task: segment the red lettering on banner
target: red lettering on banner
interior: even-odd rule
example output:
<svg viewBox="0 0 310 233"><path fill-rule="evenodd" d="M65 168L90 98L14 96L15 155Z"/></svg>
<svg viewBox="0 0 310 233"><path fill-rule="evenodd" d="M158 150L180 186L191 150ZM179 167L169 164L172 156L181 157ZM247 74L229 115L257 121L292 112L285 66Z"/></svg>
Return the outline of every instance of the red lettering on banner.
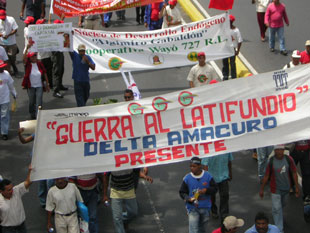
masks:
<svg viewBox="0 0 310 233"><path fill-rule="evenodd" d="M100 141L100 137L102 137L103 140L108 140L104 132L104 128L106 127L106 120L103 118L99 119L95 119L94 121L94 125L95 139L96 141ZM99 123L103 123L102 124L100 128L97 127L99 127Z"/></svg>
<svg viewBox="0 0 310 233"><path fill-rule="evenodd" d="M208 143L203 143L199 144L202 145L204 150L204 154L209 154L210 153L209 149L209 145L213 143L210 142L206 142Z"/></svg>
<svg viewBox="0 0 310 233"><path fill-rule="evenodd" d="M137 161L139 164L143 164L142 158L143 156L142 152L133 152L135 153L131 153L130 155L131 163L129 163L133 166L137 165Z"/></svg>
<svg viewBox="0 0 310 233"><path fill-rule="evenodd" d="M282 95L278 95L279 101L280 112L283 113L283 104Z"/></svg>
<svg viewBox="0 0 310 233"><path fill-rule="evenodd" d="M223 123L227 122L225 120L224 110L223 103L220 103L219 106L220 106L220 110L221 122Z"/></svg>
<svg viewBox="0 0 310 233"><path fill-rule="evenodd" d="M194 127L190 124L187 124L185 118L184 113L184 109L180 109L180 113L182 122L183 129L188 129Z"/></svg>
<svg viewBox="0 0 310 233"><path fill-rule="evenodd" d="M193 144L195 145L186 145L185 147L186 153L186 157L192 157L194 153L195 156L197 156L199 155L199 150L198 146L200 145L196 144Z"/></svg>
<svg viewBox="0 0 310 233"><path fill-rule="evenodd" d="M246 101L248 102L248 112L247 116L244 112L243 101L239 101L240 109L240 113L242 118L244 119L248 119L252 117L252 107L251 100Z"/></svg>
<svg viewBox="0 0 310 233"><path fill-rule="evenodd" d="M73 132L73 123L70 123L69 128L70 126L69 131L70 142L74 143L76 142L80 142L82 139L81 134L81 130L80 130L82 127L81 128L82 122L79 122L79 127L77 131L78 133L78 140L75 141L73 137L74 137Z"/></svg>
<svg viewBox="0 0 310 233"><path fill-rule="evenodd" d="M109 139L112 140L113 138L113 134L115 134L117 138L122 138L118 130L118 127L120 123L120 121L118 117L109 117L108 120L108 131ZM115 124L112 128L112 121L115 121Z"/></svg>
<svg viewBox="0 0 310 233"><path fill-rule="evenodd" d="M144 120L146 132L149 136L150 132L151 134L150 129L153 128L154 128L154 133L157 134L158 134L158 128L156 119L156 115L153 113L149 113L144 115ZM149 123L149 118L151 118L152 122Z"/></svg>
<svg viewBox="0 0 310 233"><path fill-rule="evenodd" d="M158 149L157 153L159 157L159 158L158 160L162 162L163 161L171 160L171 153L169 152L167 152L165 154L164 150L168 150L168 151L171 149L169 148L160 148L162 149Z"/></svg>
<svg viewBox="0 0 310 233"><path fill-rule="evenodd" d="M204 105L203 108L207 108L209 113L210 124L214 124L213 107L214 109L216 106L216 104L207 104L209 105Z"/></svg>
<svg viewBox="0 0 310 233"><path fill-rule="evenodd" d="M66 144L68 141L68 136L65 134L63 135L62 136L60 131L63 131L67 133L68 131L68 125L64 125L66 124L62 125L61 125L57 127L56 134L56 143L57 145Z"/></svg>
<svg viewBox="0 0 310 233"><path fill-rule="evenodd" d="M215 152L223 151L227 150L227 149L224 142L226 141L223 140L218 140L220 141L215 141L214 144Z"/></svg>
<svg viewBox="0 0 310 233"><path fill-rule="evenodd" d="M235 110L231 110L230 107L232 105L238 106L236 105L238 105L238 102L236 101L228 101L230 102L226 102L225 105L226 109L227 121L230 122L231 120L231 115L235 113Z"/></svg>
<svg viewBox="0 0 310 233"><path fill-rule="evenodd" d="M277 97L275 96L268 96L266 97L267 105L268 115L272 115L277 113L278 111L278 104ZM274 109L272 109L272 106L274 106ZM273 100L273 104L271 103Z"/></svg>
<svg viewBox="0 0 310 233"><path fill-rule="evenodd" d="M285 94L284 94L283 98L284 104L284 108L286 112L288 112L295 111L296 109L296 97L295 93L287 93ZM288 107L288 98L292 98L291 99L292 106L290 107Z"/></svg>
<svg viewBox="0 0 310 233"><path fill-rule="evenodd" d="M184 158L185 156L182 149L184 148L183 144L182 146L178 146L172 147L172 151L173 159L175 159Z"/></svg>
<svg viewBox="0 0 310 233"><path fill-rule="evenodd" d="M266 106L266 102L265 98L263 98L261 99L262 103L262 107L259 105L256 99L252 99L253 107L254 117L258 117L258 111L262 116L266 116L267 112Z"/></svg>
<svg viewBox="0 0 310 233"><path fill-rule="evenodd" d="M134 137L133 127L132 122L132 120L130 116L123 116L121 119L121 124L122 134L124 138L128 137L126 133L126 131L129 131L130 137ZM127 123L126 125L126 121L127 119Z"/></svg>
<svg viewBox="0 0 310 233"><path fill-rule="evenodd" d="M121 167L121 165L129 163L129 158L127 154L121 154L123 155L118 155L114 156L115 160L115 167Z"/></svg>
<svg viewBox="0 0 310 233"><path fill-rule="evenodd" d="M194 128L195 127L197 127L197 122L200 121L201 126L204 126L205 124L204 118L203 111L202 107L198 106L196 107L194 107L191 111L192 119ZM196 116L196 111L197 113L197 114ZM195 110L199 110L197 111Z"/></svg>
<svg viewBox="0 0 310 233"><path fill-rule="evenodd" d="M161 112L159 111L155 114L157 114L157 116L159 128L160 133L166 133L170 132L170 128L165 128L167 129L163 128L163 127L161 115Z"/></svg>
<svg viewBox="0 0 310 233"><path fill-rule="evenodd" d="M145 162L146 164L151 163L156 163L156 154L155 156L156 150L149 150L151 151L146 151L144 152Z"/></svg>
<svg viewBox="0 0 310 233"><path fill-rule="evenodd" d="M86 125L92 123L92 120L86 120L88 121L84 121L83 124L83 141L86 142L94 142L94 139L92 138L88 139L87 136L87 134L91 134L92 132L92 130L90 129L85 128L88 126Z"/></svg>

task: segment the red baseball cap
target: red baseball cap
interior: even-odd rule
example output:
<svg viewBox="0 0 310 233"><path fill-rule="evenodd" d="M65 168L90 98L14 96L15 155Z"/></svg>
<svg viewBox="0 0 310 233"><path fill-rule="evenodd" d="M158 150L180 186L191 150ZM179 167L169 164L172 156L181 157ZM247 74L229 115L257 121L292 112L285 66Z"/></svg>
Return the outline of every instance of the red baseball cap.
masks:
<svg viewBox="0 0 310 233"><path fill-rule="evenodd" d="M34 52L28 52L27 56L28 58L32 57L38 53Z"/></svg>
<svg viewBox="0 0 310 233"><path fill-rule="evenodd" d="M177 0L171 0L167 3L169 3L169 5L174 5L174 7L177 3Z"/></svg>
<svg viewBox="0 0 310 233"><path fill-rule="evenodd" d="M201 56L205 56L205 53L203 52L199 52L197 55L197 57Z"/></svg>
<svg viewBox="0 0 310 233"><path fill-rule="evenodd" d="M38 19L36 22L36 24L44 24L46 20L44 19Z"/></svg>
<svg viewBox="0 0 310 233"><path fill-rule="evenodd" d="M34 23L34 17L30 16L26 17L26 19L24 21L24 23L29 24Z"/></svg>
<svg viewBox="0 0 310 233"><path fill-rule="evenodd" d="M214 84L219 82L216 80L211 80L209 84Z"/></svg>
<svg viewBox="0 0 310 233"><path fill-rule="evenodd" d="M7 64L2 60L0 60L0 68L3 68L7 66Z"/></svg>
<svg viewBox="0 0 310 233"><path fill-rule="evenodd" d="M229 17L230 21L233 22L235 21L235 16L234 16L230 14Z"/></svg>
<svg viewBox="0 0 310 233"><path fill-rule="evenodd" d="M0 18L1 20L5 20L6 18L6 11L4 10L0 10Z"/></svg>
<svg viewBox="0 0 310 233"><path fill-rule="evenodd" d="M55 24L60 24L64 23L64 21L57 19L52 22Z"/></svg>

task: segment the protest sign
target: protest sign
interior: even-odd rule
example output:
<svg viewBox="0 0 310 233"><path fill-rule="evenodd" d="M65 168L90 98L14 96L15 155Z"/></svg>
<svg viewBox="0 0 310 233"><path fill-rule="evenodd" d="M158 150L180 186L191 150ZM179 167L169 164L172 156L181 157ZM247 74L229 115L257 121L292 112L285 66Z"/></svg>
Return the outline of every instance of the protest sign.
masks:
<svg viewBox="0 0 310 233"><path fill-rule="evenodd" d="M73 51L72 34L72 23L56 24L48 24L30 25L28 26L29 30L28 35L28 43L33 44L28 51L35 52L58 51L63 51L61 52L69 51Z"/></svg>
<svg viewBox="0 0 310 233"><path fill-rule="evenodd" d="M309 126L310 122L310 100L309 95L310 65L304 65L292 69L275 71L247 78L232 80L143 99L107 105L62 109L46 110L39 111L32 163L33 171L31 176L34 180L125 169L139 167L161 165L189 160L193 156L205 157L235 151L272 145L310 138Z"/></svg>
<svg viewBox="0 0 310 233"><path fill-rule="evenodd" d="M72 17L88 15L95 14L101 14L113 11L142 6L153 3L163 2L163 0L53 0L51 7L51 12L60 16L63 14L67 17Z"/></svg>
<svg viewBox="0 0 310 233"><path fill-rule="evenodd" d="M110 73L124 71L132 71L158 69L191 65L197 64L197 53L203 51L206 53L206 60L208 61L220 59L234 55L234 50L230 33L228 14L222 14L205 20L167 29L139 32L109 32L89 30L77 28L74 29L74 50L81 44L86 44L86 53L91 56L96 64L96 70L91 72L100 73Z"/></svg>

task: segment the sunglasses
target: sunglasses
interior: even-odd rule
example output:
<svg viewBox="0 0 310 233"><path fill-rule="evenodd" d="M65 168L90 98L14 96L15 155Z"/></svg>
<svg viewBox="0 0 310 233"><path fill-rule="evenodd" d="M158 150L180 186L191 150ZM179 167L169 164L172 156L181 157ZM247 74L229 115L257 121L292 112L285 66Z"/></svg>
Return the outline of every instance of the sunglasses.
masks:
<svg viewBox="0 0 310 233"><path fill-rule="evenodd" d="M131 96L124 96L124 99L131 99L133 97Z"/></svg>

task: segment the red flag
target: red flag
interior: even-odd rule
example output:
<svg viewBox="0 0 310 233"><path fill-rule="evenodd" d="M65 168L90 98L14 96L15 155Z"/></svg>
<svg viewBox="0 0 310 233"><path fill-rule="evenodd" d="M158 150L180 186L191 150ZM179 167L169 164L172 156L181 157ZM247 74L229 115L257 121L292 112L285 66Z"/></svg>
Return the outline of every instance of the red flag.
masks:
<svg viewBox="0 0 310 233"><path fill-rule="evenodd" d="M210 0L209 7L210 8L212 8L220 10L227 10L232 9L234 1L235 0Z"/></svg>

